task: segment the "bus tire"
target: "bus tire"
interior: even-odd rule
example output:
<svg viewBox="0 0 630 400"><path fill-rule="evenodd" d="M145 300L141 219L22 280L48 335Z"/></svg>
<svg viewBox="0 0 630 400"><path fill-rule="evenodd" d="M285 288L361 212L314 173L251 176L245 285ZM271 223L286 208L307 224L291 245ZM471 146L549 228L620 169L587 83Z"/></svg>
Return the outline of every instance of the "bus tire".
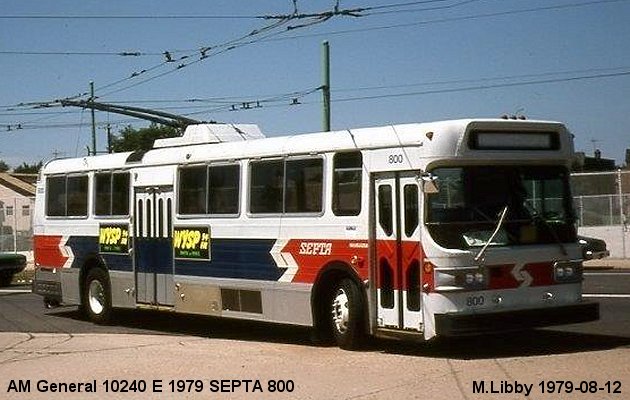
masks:
<svg viewBox="0 0 630 400"><path fill-rule="evenodd" d="M365 333L363 320L364 312L363 299L360 289L352 279L344 278L338 282L332 293L331 302L331 322L333 334L336 342L343 349L350 350L359 348L363 341Z"/></svg>
<svg viewBox="0 0 630 400"><path fill-rule="evenodd" d="M105 324L110 321L112 312L111 299L111 292L109 280L107 272L101 268L91 268L88 272L84 281L83 290L84 291L82 309L89 320L98 324Z"/></svg>
<svg viewBox="0 0 630 400"><path fill-rule="evenodd" d="M0 272L0 287L8 286L11 284L13 277L13 273L11 272Z"/></svg>

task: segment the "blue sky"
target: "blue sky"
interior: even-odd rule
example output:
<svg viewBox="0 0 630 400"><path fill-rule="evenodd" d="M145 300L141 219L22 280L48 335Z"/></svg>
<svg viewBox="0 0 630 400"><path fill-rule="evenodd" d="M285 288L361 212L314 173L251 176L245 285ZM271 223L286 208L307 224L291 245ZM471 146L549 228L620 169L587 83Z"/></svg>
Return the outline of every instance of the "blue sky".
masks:
<svg viewBox="0 0 630 400"><path fill-rule="evenodd" d="M332 129L471 117L496 117L520 112L529 118L564 121L576 136L576 149L592 153L595 146L606 156L623 163L625 149L630 147L630 0L431 0L339 1L340 10L407 4L362 11L361 16L336 16L322 23L287 31L285 27L305 24L308 20L293 20L265 40L215 54L212 49L273 22L254 18L208 18L212 16L243 17L292 13L292 1L199 0L71 1L3 0L0 16L0 158L12 165L49 159L56 153L66 156L82 156L91 142L90 112L75 108L34 108L17 104L45 102L86 93L92 79L99 101L159 109L203 120L257 124L269 136L321 130L321 92L300 95L321 86L321 42L328 39L331 49ZM98 151L106 150L105 124L109 122L114 133L127 125L146 126L147 122L97 111ZM299 13L314 13L332 10L335 1L297 1ZM169 51L175 62L165 63L164 51ZM142 56L120 56L121 52L141 52ZM202 47L210 57L199 62ZM296 96L300 105L290 105ZM242 102L251 102L245 111Z"/></svg>

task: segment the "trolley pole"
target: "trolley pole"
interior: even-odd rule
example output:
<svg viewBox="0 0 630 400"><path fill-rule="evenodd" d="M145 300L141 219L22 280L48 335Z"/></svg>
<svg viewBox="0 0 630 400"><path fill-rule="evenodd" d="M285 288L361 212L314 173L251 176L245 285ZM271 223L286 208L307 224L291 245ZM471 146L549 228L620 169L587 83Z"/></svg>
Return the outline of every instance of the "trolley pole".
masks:
<svg viewBox="0 0 630 400"><path fill-rule="evenodd" d="M322 41L322 76L323 80L322 85L323 107L322 131L330 131L331 127L331 123L330 84L330 78L329 41Z"/></svg>
<svg viewBox="0 0 630 400"><path fill-rule="evenodd" d="M92 133L92 155L96 155L96 133L95 116L95 112L94 108L91 108ZM91 81L89 82L90 88L90 97L89 101L92 102L94 101L94 83L95 82ZM88 155L90 155L90 153L88 150Z"/></svg>

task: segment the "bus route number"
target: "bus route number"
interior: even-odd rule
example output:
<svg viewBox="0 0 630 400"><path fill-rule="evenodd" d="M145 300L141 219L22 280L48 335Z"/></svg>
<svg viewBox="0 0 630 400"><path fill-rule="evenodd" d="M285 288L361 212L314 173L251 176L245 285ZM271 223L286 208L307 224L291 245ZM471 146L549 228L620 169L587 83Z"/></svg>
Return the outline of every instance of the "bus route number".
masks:
<svg viewBox="0 0 630 400"><path fill-rule="evenodd" d="M403 155L401 154L390 154L388 157L388 163L391 164L399 164L403 163L404 159Z"/></svg>

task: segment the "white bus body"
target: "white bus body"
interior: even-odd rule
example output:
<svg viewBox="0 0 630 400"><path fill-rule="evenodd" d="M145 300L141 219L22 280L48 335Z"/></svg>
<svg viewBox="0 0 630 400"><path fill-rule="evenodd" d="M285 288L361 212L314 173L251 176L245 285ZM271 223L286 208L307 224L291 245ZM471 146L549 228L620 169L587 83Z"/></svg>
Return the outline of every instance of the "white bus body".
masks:
<svg viewBox="0 0 630 400"><path fill-rule="evenodd" d="M265 138L254 125L201 125L188 127L182 138L158 140L150 151L50 161L43 169L38 184L34 221L36 276L33 289L50 304L80 305L97 323L108 319L111 308L153 308L178 312L313 326L322 338L335 338L342 347L354 347L362 334L430 339L438 335L461 335L587 321L598 318L598 304L581 302L582 269L568 182L568 170L573 154L572 136L561 123L506 120L458 120Z"/></svg>

